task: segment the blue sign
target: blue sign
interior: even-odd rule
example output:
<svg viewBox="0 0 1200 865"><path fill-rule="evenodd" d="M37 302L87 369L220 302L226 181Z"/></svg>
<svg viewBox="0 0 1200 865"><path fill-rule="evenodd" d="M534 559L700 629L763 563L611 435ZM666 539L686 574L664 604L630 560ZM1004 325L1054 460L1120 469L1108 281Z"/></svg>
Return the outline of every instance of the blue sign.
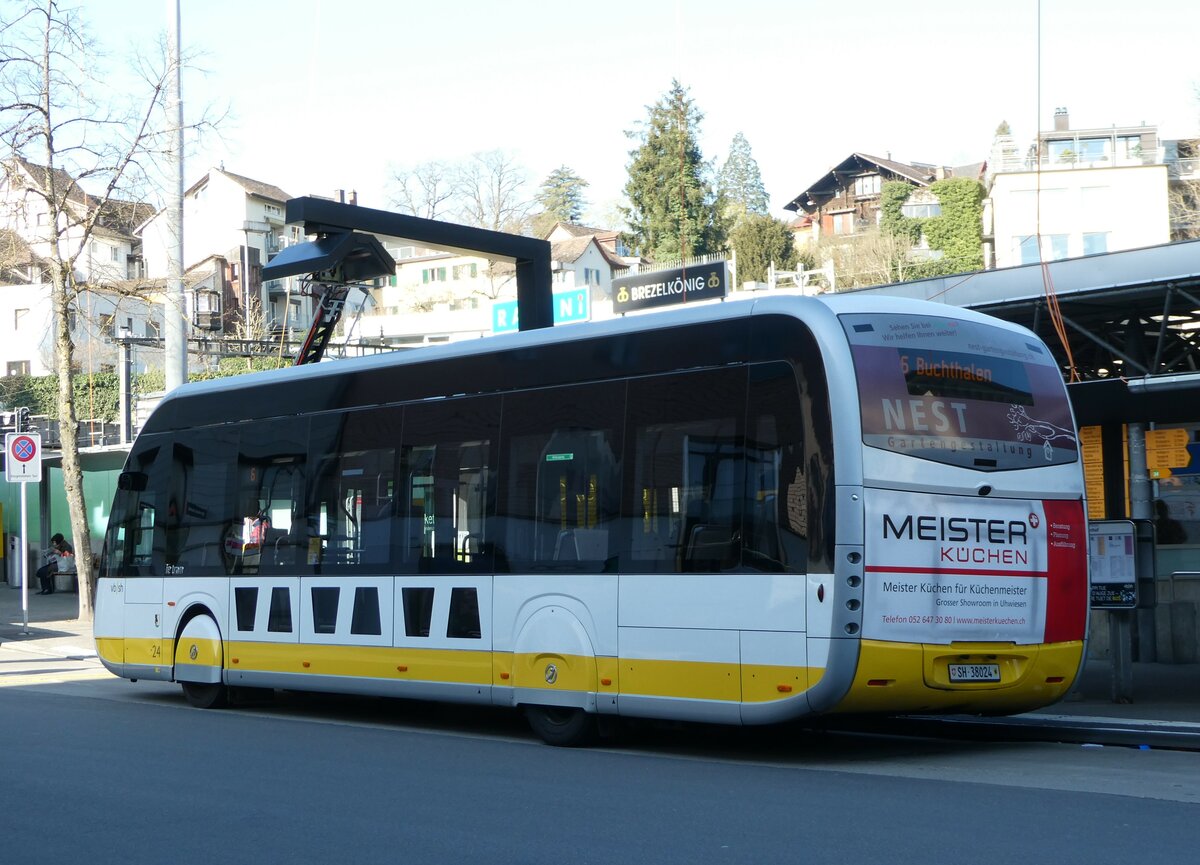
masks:
<svg viewBox="0 0 1200 865"><path fill-rule="evenodd" d="M553 321L554 325L590 320L590 292L588 287L552 293ZM519 330L518 301L494 302L492 310L492 333L513 332Z"/></svg>

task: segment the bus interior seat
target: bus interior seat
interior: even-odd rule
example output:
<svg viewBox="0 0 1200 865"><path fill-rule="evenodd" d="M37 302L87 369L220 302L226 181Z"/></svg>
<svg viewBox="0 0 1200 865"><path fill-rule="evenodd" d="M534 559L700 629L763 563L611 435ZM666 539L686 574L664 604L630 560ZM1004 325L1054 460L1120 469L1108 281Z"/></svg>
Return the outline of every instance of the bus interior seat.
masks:
<svg viewBox="0 0 1200 865"><path fill-rule="evenodd" d="M602 561L608 558L608 529L567 529L559 532L555 545L554 561Z"/></svg>

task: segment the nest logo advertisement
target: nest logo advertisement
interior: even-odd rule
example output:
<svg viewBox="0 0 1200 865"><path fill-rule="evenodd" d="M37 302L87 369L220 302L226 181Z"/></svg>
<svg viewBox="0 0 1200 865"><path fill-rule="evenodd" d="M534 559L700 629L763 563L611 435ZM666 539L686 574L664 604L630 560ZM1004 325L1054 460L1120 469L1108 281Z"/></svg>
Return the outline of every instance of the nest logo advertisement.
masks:
<svg viewBox="0 0 1200 865"><path fill-rule="evenodd" d="M726 297L727 288L726 263L722 261L683 268L636 274L614 279L612 285L614 311L618 313L686 302Z"/></svg>
<svg viewBox="0 0 1200 865"><path fill-rule="evenodd" d="M1078 446L1061 377L1047 350L1032 338L976 322L907 315L858 315L842 316L851 344L859 384L864 444L944 463L986 470L1024 468L1077 461Z"/></svg>
<svg viewBox="0 0 1200 865"><path fill-rule="evenodd" d="M1086 584L1086 537L1081 502L982 499L959 496L929 496L870 489L866 495L867 557L863 635L873 639L944 644L955 641L1003 641L1025 644L1081 638L1086 605L1082 593Z"/></svg>

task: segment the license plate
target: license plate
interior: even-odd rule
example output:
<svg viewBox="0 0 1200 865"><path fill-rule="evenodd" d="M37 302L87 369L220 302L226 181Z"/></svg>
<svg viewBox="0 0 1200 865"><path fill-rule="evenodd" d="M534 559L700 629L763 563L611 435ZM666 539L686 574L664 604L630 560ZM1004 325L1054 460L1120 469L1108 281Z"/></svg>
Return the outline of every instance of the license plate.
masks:
<svg viewBox="0 0 1200 865"><path fill-rule="evenodd" d="M998 664L949 664L949 681L954 682L999 682L1001 678Z"/></svg>

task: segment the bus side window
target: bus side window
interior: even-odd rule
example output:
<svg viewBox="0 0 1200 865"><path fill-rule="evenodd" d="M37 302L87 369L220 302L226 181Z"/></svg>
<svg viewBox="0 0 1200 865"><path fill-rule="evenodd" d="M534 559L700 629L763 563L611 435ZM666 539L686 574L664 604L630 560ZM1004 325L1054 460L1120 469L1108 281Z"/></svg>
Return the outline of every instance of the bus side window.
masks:
<svg viewBox="0 0 1200 865"><path fill-rule="evenodd" d="M744 423L746 388L746 368L734 368L655 377L629 383L629 436L634 450L632 490L625 509L631 517L630 563L626 570L656 572L712 572L736 569L741 563L743 494L746 470Z"/></svg>
<svg viewBox="0 0 1200 865"><path fill-rule="evenodd" d="M474 397L408 406L405 411L398 488L398 543L401 548L402 572L444 574L489 572L493 569L495 496L494 467L495 440L499 424L500 402L499 397Z"/></svg>
<svg viewBox="0 0 1200 865"><path fill-rule="evenodd" d="M242 426L238 451L235 511L225 532L223 548L227 574L277 573L292 574L309 571L306 555L307 539L304 523L304 502L308 443L308 421L291 420L253 421Z"/></svg>
<svg viewBox="0 0 1200 865"><path fill-rule="evenodd" d="M319 573L390 573L396 510L396 446L402 429L403 409L383 408L316 418L311 427L311 463L316 466L306 511L308 530L301 554Z"/></svg>
<svg viewBox="0 0 1200 865"><path fill-rule="evenodd" d="M803 418L797 382L791 365L786 363L757 364L750 368L748 416L746 491L744 511L743 564L755 570L805 573L807 569L807 487L805 472Z"/></svg>
<svg viewBox="0 0 1200 865"><path fill-rule="evenodd" d="M625 385L621 381L522 392L504 397L504 466L501 476L507 479L502 507L504 523L504 548L512 571L565 572L616 571Z"/></svg>
<svg viewBox="0 0 1200 865"><path fill-rule="evenodd" d="M176 432L172 445L170 465L168 469L166 511L164 518L167 564L182 568L181 575L188 576L225 574L222 546L225 531L232 518L232 485L237 449L237 433L227 428L207 429Z"/></svg>

